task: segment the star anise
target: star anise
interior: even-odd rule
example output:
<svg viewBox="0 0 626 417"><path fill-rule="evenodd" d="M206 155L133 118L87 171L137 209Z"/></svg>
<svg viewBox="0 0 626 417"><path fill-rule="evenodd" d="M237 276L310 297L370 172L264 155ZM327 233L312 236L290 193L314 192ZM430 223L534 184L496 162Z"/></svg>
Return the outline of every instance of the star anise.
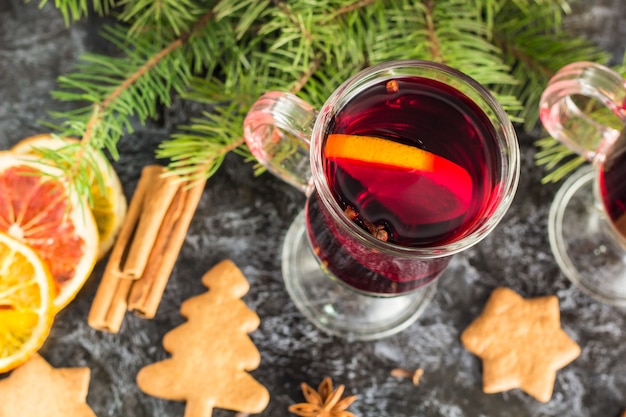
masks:
<svg viewBox="0 0 626 417"><path fill-rule="evenodd" d="M339 385L334 391L332 381L329 377L325 377L316 391L311 387L305 383L301 384L302 391L307 402L291 405L288 410L292 413L302 417L357 417L352 413L345 410L357 399L357 396L351 396L341 399L345 388L344 385Z"/></svg>

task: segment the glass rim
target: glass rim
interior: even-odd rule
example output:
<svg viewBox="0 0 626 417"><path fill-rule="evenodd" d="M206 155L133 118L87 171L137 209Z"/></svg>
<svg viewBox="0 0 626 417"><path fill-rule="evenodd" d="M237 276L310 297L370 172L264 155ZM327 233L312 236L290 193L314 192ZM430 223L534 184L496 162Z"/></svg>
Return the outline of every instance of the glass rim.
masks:
<svg viewBox="0 0 626 417"><path fill-rule="evenodd" d="M512 203L519 182L520 170L520 152L516 133L505 111L489 91L471 77L449 66L429 61L419 60L397 60L383 63L366 68L348 79L335 90L320 109L314 125L310 143L310 156L312 180L322 203L339 226L369 248L398 256L433 258L452 255L469 248L485 238L499 223ZM478 103L484 112L486 105L494 116L487 115L493 124L495 116L499 125L493 125L500 147L502 168L498 184L499 198L493 203L495 207L492 212L477 225L464 233L461 238L443 244L424 247L411 247L380 241L353 222L349 221L327 185L322 162L320 147L325 135L325 129L329 117L342 107L341 103L346 103L359 86L395 76L410 75L430 76L416 73L423 69L445 76L449 85L450 80L455 80L471 91L477 94L484 103ZM467 91L463 91L452 85L459 91L468 97Z"/></svg>

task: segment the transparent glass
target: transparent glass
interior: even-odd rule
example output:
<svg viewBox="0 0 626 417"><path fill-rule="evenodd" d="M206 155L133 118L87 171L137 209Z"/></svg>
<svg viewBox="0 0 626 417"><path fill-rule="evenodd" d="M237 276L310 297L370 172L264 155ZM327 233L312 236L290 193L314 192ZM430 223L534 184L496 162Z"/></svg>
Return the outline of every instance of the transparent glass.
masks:
<svg viewBox="0 0 626 417"><path fill-rule="evenodd" d="M391 335L407 327L419 317L435 292L438 279L448 265L451 256L476 244L496 227L512 202L519 178L519 148L514 130L504 111L486 89L465 75L449 67L427 61L408 60L389 62L368 68L347 80L334 91L318 112L296 96L287 93L271 92L264 95L253 105L244 122L244 137L255 157L273 173L307 194L307 204L287 231L282 253L282 269L287 290L298 309L317 326L328 333L353 340L371 340ZM468 105L479 110L486 129L493 134L489 146L477 151L491 162L484 175L489 177L491 186L480 194L482 210L465 226L440 241L411 245L383 240L372 231L366 220L356 221L338 194L325 147L330 135L345 115L354 110L361 121L385 124L385 136L396 138L406 134L415 119L424 119L423 115L391 106L378 113L363 99L381 89L395 99L402 96L405 86L417 80L441 86ZM436 206L443 195L436 193L423 197L400 193L393 196L394 205L410 200L415 204ZM476 147L469 134L448 138L460 152ZM446 129L442 122L426 118L426 125L421 125L419 130L435 132ZM389 171L381 171L381 177L374 180L378 186L396 187ZM395 140L384 139L381 154L397 145ZM429 91L433 99L448 103L442 93ZM478 187L487 181L476 172L473 185ZM421 173L417 171L407 173L418 181ZM387 123L387 119L394 120L402 115L402 123ZM305 148L309 149L308 158L302 153ZM420 95L419 87L412 94ZM360 150L350 149L352 154Z"/></svg>
<svg viewBox="0 0 626 417"><path fill-rule="evenodd" d="M541 97L540 106L540 115L543 125L552 136L588 160L591 164L582 168L565 182L555 197L551 207L548 228L550 243L556 260L565 275L578 287L593 298L608 304L626 306L626 155L626 81L618 74L604 66L588 62L578 62L562 67L549 82Z"/></svg>

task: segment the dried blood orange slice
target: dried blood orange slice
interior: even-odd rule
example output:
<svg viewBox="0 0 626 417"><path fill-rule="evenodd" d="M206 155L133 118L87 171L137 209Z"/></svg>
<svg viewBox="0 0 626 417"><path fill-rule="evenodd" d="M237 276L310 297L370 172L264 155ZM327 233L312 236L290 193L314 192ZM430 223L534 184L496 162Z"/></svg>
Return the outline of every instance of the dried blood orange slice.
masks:
<svg viewBox="0 0 626 417"><path fill-rule="evenodd" d="M54 311L53 304L54 284L48 267L32 248L27 245L0 232L0 373L13 369L28 360L32 354L40 348L49 333L53 321Z"/></svg>
<svg viewBox="0 0 626 417"><path fill-rule="evenodd" d="M34 157L16 155L10 152L0 152L0 230L32 247L44 261L50 270L54 279L56 292L53 305L57 311L69 303L75 296L89 276L97 259L99 242L97 229L92 213L78 199L75 193L70 193L63 181L60 171L49 166L38 163Z"/></svg>
<svg viewBox="0 0 626 417"><path fill-rule="evenodd" d="M99 177L95 172L90 172L92 203L91 207L98 229L100 242L98 259L101 259L110 250L121 227L127 211L127 203L120 180L112 166L103 154L93 152L94 166L98 170ZM63 138L47 134L41 134L23 139L10 149L11 151L20 154L27 154L40 155L42 150L55 150L67 147L78 146L78 140L71 138Z"/></svg>
<svg viewBox="0 0 626 417"><path fill-rule="evenodd" d="M374 198L394 212L397 217L407 224L427 224L455 219L465 214L470 206L472 195L472 179L466 169L447 159L435 154L412 146L386 139L376 137L340 134L330 134L327 139L324 150L324 157L333 162L353 178L360 182Z"/></svg>

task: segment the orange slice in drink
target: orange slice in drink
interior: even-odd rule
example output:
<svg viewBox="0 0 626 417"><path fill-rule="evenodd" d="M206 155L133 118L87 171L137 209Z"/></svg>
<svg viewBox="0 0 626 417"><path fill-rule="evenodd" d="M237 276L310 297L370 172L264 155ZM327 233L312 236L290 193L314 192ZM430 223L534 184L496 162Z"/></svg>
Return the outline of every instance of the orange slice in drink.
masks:
<svg viewBox="0 0 626 417"><path fill-rule="evenodd" d="M11 152L0 152L0 231L32 247L43 260L51 271L55 284L55 296L53 304L57 312L72 300L90 275L97 258L99 241L97 227L91 212L86 205L79 201L75 193L70 193L64 182L60 171L37 162L37 158L25 155L17 155Z"/></svg>
<svg viewBox="0 0 626 417"><path fill-rule="evenodd" d="M472 197L472 179L466 169L447 159L430 152L411 146L390 140L376 137L339 134L330 134L327 139L324 150L324 157L335 163L350 176L361 183L370 195L406 224L430 224L460 218L468 211Z"/></svg>
<svg viewBox="0 0 626 417"><path fill-rule="evenodd" d="M54 284L49 270L46 265L33 249L27 245L0 232L0 373L13 369L28 360L32 354L40 348L48 335L53 321L54 310L52 305Z"/></svg>

